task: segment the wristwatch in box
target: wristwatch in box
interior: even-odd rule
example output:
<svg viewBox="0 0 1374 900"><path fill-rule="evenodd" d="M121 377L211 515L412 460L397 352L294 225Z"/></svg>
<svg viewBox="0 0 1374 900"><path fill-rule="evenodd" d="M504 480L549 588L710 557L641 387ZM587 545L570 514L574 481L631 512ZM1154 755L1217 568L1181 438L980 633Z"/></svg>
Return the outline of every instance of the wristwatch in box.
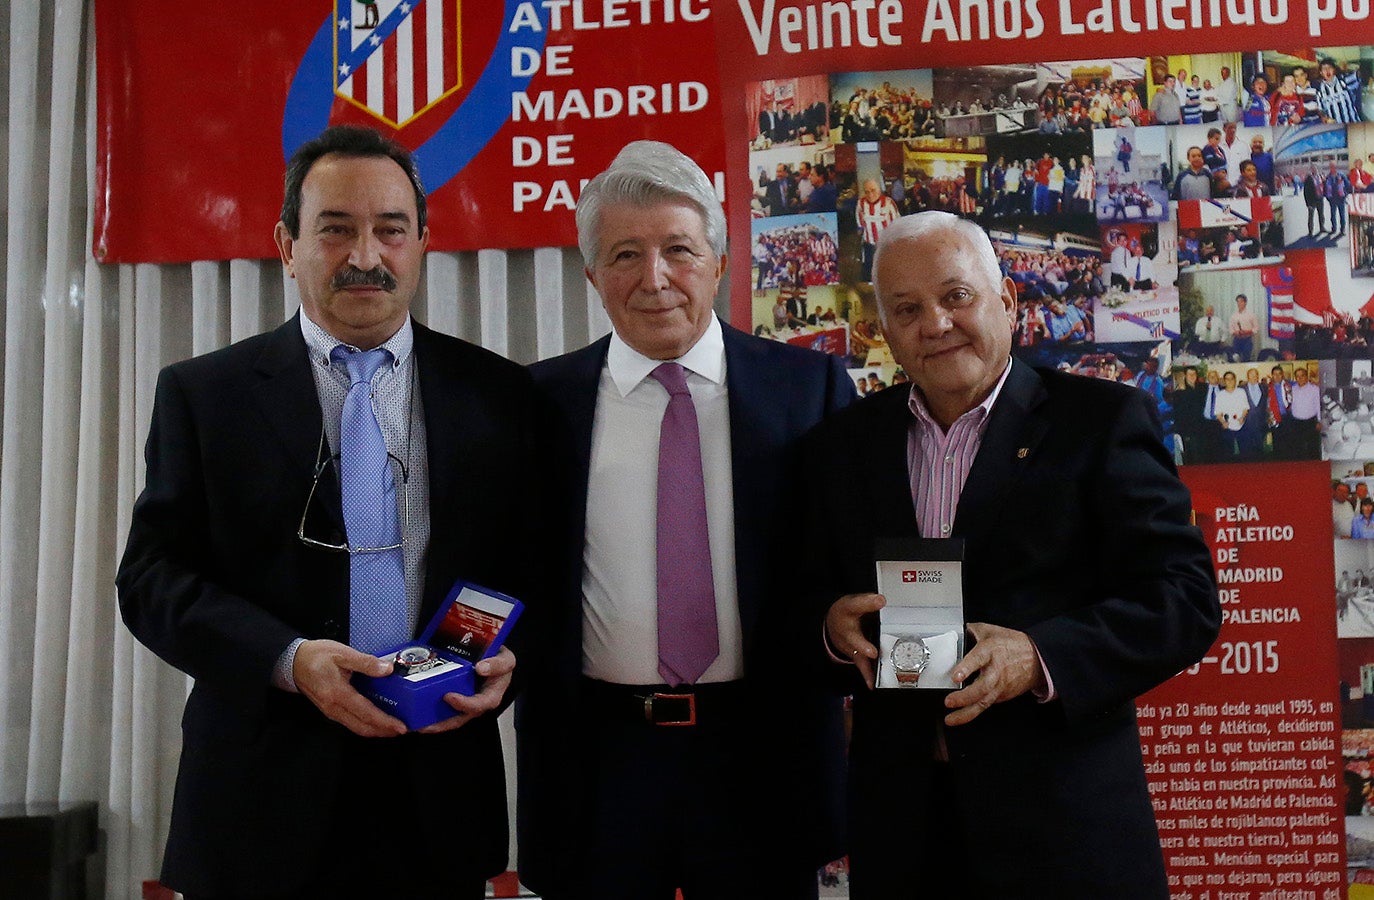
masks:
<svg viewBox="0 0 1374 900"><path fill-rule="evenodd" d="M929 663L931 654L928 646L922 638L915 636L903 636L895 642L890 653L890 659L898 686L906 688L917 687L921 676Z"/></svg>
<svg viewBox="0 0 1374 900"><path fill-rule="evenodd" d="M393 674L404 677L416 674L437 667L442 661L435 651L427 646L417 645L404 648L396 653L393 663Z"/></svg>

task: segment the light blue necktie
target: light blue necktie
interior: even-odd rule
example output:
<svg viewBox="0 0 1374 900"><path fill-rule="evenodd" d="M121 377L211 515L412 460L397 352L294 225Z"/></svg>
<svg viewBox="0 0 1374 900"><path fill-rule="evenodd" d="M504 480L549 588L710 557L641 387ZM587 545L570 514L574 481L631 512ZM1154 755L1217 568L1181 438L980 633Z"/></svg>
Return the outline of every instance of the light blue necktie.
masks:
<svg viewBox="0 0 1374 900"><path fill-rule="evenodd" d="M364 352L351 352L342 344L333 350L331 357L346 367L351 381L341 415L339 471L343 514L350 555L350 642L353 647L367 653L379 653L407 640L404 558L398 521L394 478L383 437L371 401L371 380L379 368L393 359L390 351L380 348Z"/></svg>

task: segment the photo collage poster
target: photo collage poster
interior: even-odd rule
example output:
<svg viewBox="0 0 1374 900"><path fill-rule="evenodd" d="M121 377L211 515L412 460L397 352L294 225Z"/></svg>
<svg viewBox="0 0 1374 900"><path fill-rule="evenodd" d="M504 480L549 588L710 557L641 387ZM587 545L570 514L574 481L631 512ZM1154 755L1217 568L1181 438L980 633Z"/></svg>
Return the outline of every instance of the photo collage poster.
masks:
<svg viewBox="0 0 1374 900"><path fill-rule="evenodd" d="M883 342L871 285L872 250L882 229L900 216L937 208L973 219L986 229L1019 296L1015 354L1034 364L1136 384L1156 395L1173 455L1180 464L1327 458L1316 415L1369 426L1369 408L1340 408L1332 360L1374 357L1374 131L1373 48L1356 46L800 76L749 85L752 326L756 334L847 356L861 394L906 380ZM1318 386L1323 400L1314 414L1308 384Z"/></svg>
<svg viewBox="0 0 1374 900"><path fill-rule="evenodd" d="M1330 461L1349 863L1374 862L1374 313L1374 47L1325 46L1294 49L807 75L751 82L746 89L751 223L752 328L755 334L843 356L861 396L909 381L886 346L871 283L873 248L883 228L903 215L939 209L976 221L987 231L1018 296L1013 355L1033 365L1131 384L1153 395L1169 449L1178 465Z"/></svg>

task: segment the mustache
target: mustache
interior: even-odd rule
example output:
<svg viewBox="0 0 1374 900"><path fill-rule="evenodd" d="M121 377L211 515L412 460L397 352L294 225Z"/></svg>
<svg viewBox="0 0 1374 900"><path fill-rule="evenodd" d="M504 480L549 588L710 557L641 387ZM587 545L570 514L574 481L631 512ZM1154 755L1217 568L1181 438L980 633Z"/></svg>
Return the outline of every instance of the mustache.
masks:
<svg viewBox="0 0 1374 900"><path fill-rule="evenodd" d="M397 287L397 282L394 276L381 265L369 270L363 270L350 266L336 273L331 282L331 289L338 290L359 286L376 287L389 292L394 292Z"/></svg>

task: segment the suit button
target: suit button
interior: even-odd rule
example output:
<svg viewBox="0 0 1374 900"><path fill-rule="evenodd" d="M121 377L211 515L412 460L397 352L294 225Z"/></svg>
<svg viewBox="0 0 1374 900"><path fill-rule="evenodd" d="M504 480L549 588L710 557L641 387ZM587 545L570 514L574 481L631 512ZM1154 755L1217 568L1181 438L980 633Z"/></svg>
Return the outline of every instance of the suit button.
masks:
<svg viewBox="0 0 1374 900"><path fill-rule="evenodd" d="M325 637L331 639L337 639L340 633L340 623L336 620L331 619L324 622L323 630Z"/></svg>

